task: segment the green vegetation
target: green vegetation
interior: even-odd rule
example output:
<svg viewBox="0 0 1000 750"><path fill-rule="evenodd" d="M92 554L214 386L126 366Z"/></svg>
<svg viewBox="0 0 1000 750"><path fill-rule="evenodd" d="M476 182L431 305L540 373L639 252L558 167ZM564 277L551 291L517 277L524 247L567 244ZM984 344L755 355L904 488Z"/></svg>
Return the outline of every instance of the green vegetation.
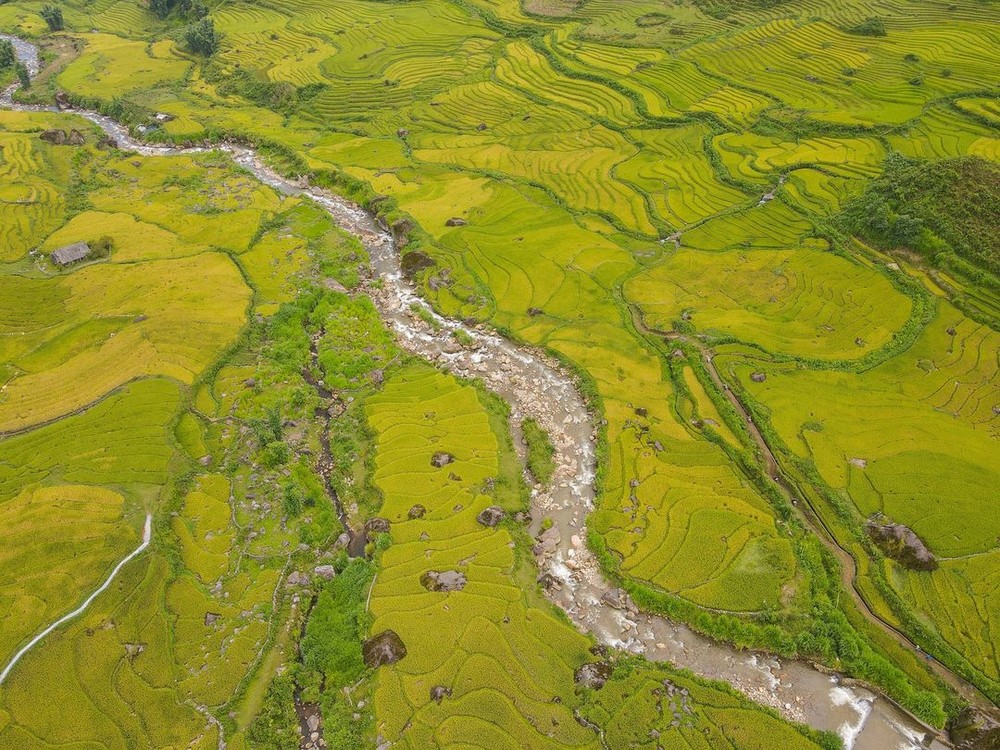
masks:
<svg viewBox="0 0 1000 750"><path fill-rule="evenodd" d="M524 419L521 425L524 439L527 447L527 463L528 469L537 483L547 485L551 480L555 467L554 457L555 449L549 436L533 418Z"/></svg>
<svg viewBox="0 0 1000 750"><path fill-rule="evenodd" d="M887 160L882 175L867 186L865 193L845 206L843 221L846 228L887 249L902 247L919 253L938 265L949 267L948 256L954 254L983 270L996 288L1000 267L1000 166L977 156L962 157L931 162L918 161L893 154ZM977 280L983 280L984 275L980 273Z"/></svg>
<svg viewBox="0 0 1000 750"><path fill-rule="evenodd" d="M609 747L651 748L664 747L663 738L670 738L679 747L722 749L774 748L776 742L786 748L808 748L819 747L835 750L842 746L839 737L794 728L783 724L777 717L761 711L741 695L726 687L706 684L689 674L647 665L636 659L627 659L618 664L610 680L602 690L593 693L582 713L589 720L605 728L605 741Z"/></svg>
<svg viewBox="0 0 1000 750"><path fill-rule="evenodd" d="M0 4L0 28L43 39L55 63L24 96L46 102L60 90L174 143L226 137L256 142L277 168L364 201L402 238L420 288L442 314L485 323L552 354L578 373L600 423L599 497L587 531L606 571L640 602L725 641L815 658L875 683L937 725L959 704L927 667L852 602L836 559L817 535L819 521L858 568L856 586L871 611L997 700L996 538L988 511L996 476L996 182L1000 16L990 3L730 2L447 0L230 3L203 10L179 5L65 1L63 34L50 35L34 1ZM59 723L26 711L42 694L91 734L124 737L120 746L152 743L128 711L169 717L168 745L217 739L190 702L207 706L239 737L228 712L261 701L259 745L278 745L292 718L281 704L301 676L344 738L377 734L416 747L465 742L589 745L597 739L571 716L579 708L624 742L634 741L632 715L653 715L641 668L617 677L596 699L577 695L570 680L590 645L538 599L518 528L481 529L474 515L487 504L523 507L518 471L498 424L506 418L473 388L401 357L370 303L314 283L325 275L356 291L366 258L313 207L264 189L212 153L166 161L44 143L36 133L71 122L53 115L0 115L0 334L0 431L36 429L4 440L3 448L61 429L80 430L80 468L27 453L2 501L32 505L36 487L100 487L104 511L80 521L108 542L67 588L82 587L134 537L142 507L178 513L158 522L157 552L103 606L24 663L31 680L0 695L0 739L16 744ZM411 656L372 675L339 658L298 675L294 633L282 641L277 623L300 622L279 582L284 571L323 557L341 529L315 465L330 408L331 481L353 525L378 512L394 525L377 544L370 632L396 628ZM935 572L904 571L864 539L863 522L876 511L913 528L940 561ZM801 742L789 727L752 715L753 729L736 729L736 698L705 694L699 728L743 747ZM110 257L51 275L44 257L63 243L111 237ZM94 461L90 443L131 427L149 429L150 480L108 478L147 466L132 441ZM332 655L352 654L366 624L348 586L320 595L345 606L346 640L331 640ZM88 626L99 654L49 696L43 677L73 660ZM469 588L443 595L420 586L421 573L464 563ZM154 629L170 653L150 650L120 668L110 656ZM135 702L82 709L78 693L100 694L112 677ZM350 673L367 708L356 724L332 685ZM772 468L724 386L743 400L778 460ZM292 675L266 688L271 672L254 669L269 654ZM435 472L427 455L449 449L457 462ZM90 425L90 416L114 407L125 422ZM454 691L438 705L428 695L436 683ZM791 499L767 478L774 470L789 482ZM319 692L315 674L330 671L331 691ZM125 498L118 522L107 491ZM142 394L158 388L165 413ZM139 613L166 610L149 626ZM208 631L207 611L224 616ZM428 514L407 518L418 501Z"/></svg>

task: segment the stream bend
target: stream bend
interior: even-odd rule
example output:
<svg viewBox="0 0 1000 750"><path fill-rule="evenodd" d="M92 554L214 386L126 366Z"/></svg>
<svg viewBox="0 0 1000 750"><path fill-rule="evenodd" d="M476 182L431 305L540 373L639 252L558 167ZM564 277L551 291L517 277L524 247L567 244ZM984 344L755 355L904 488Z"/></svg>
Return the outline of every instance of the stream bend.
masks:
<svg viewBox="0 0 1000 750"><path fill-rule="evenodd" d="M532 417L549 433L555 446L556 471L548 490L532 490L532 531L537 533L543 516L554 522L537 549L536 558L547 596L564 611L581 631L590 633L602 644L690 670L703 677L727 682L753 700L778 710L786 718L840 734L847 750L943 750L950 746L937 732L871 689L802 661L751 653L711 640L665 618L638 611L634 604L606 581L596 559L586 545L586 519L595 503L596 428L572 376L550 356L514 343L481 327L472 328L437 314L402 273L398 250L390 232L364 209L335 194L285 178L267 166L251 147L223 142L213 149L155 145L134 139L126 128L106 116L87 110L70 111L96 125L121 148L149 156L193 154L214 150L223 152L265 184L286 195L306 196L324 208L341 228L357 237L368 251L378 284L369 282L363 287L404 349L462 377L478 378L511 405L511 420L515 430L523 418ZM21 38L0 34L13 43L17 55L33 77L39 72L38 48ZM57 108L26 105L12 100L16 84L0 94L0 107L19 111L54 112ZM452 333L460 330L473 344L459 347Z"/></svg>

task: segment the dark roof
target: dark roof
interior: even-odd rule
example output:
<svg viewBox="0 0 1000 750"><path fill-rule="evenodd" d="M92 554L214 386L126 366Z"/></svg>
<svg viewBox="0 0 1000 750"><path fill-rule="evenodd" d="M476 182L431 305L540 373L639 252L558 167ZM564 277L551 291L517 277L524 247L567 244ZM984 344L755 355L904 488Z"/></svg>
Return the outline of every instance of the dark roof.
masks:
<svg viewBox="0 0 1000 750"><path fill-rule="evenodd" d="M53 262L60 266L65 266L82 260L88 256L90 252L89 245L85 242L81 241L58 249L52 252L50 257Z"/></svg>

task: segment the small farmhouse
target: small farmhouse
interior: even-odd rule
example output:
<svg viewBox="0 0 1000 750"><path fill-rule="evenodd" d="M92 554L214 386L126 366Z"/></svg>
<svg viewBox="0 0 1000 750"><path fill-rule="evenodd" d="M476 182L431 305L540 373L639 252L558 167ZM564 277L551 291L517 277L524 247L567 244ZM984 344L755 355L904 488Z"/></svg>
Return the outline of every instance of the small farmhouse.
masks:
<svg viewBox="0 0 1000 750"><path fill-rule="evenodd" d="M80 241L53 251L50 256L53 263L61 267L67 266L80 261L89 256L91 251L89 246L86 242Z"/></svg>

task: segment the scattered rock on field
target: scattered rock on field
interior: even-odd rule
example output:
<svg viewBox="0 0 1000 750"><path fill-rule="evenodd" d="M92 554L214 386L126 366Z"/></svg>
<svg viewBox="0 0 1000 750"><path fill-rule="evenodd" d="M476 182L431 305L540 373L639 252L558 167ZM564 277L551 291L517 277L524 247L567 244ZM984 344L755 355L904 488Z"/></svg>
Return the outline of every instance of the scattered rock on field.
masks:
<svg viewBox="0 0 1000 750"><path fill-rule="evenodd" d="M426 512L426 508L422 505L416 504L409 509L408 514L408 519L413 520L423 518Z"/></svg>
<svg viewBox="0 0 1000 750"><path fill-rule="evenodd" d="M420 582L427 589L431 591L448 593L464 589L467 583L466 575L458 571L451 570L442 572L432 571L428 571L421 576Z"/></svg>
<svg viewBox="0 0 1000 750"><path fill-rule="evenodd" d="M432 455L431 461L432 467L441 468L455 461L455 457L449 453L443 452L437 452Z"/></svg>
<svg viewBox="0 0 1000 750"><path fill-rule="evenodd" d="M440 704L445 697L449 697L453 694L451 689L443 686L434 686L430 692L430 698L436 703Z"/></svg>
<svg viewBox="0 0 1000 750"><path fill-rule="evenodd" d="M579 686L586 688L597 690L603 687L612 674L612 669L611 665L605 662L587 663L577 669L574 675L575 682Z"/></svg>
<svg viewBox="0 0 1000 750"><path fill-rule="evenodd" d="M766 374L762 372L755 372L751 374L751 380L757 383L761 383L766 381Z"/></svg>
<svg viewBox="0 0 1000 750"><path fill-rule="evenodd" d="M497 506L490 506L482 511L477 517L477 521L481 524L488 527L494 527L504 520L506 513L503 509Z"/></svg>
<svg viewBox="0 0 1000 750"><path fill-rule="evenodd" d="M911 529L903 524L893 523L879 524L875 518L867 522L865 527L866 531L883 553L907 568L920 571L931 571L937 568L938 564L933 554L919 536Z"/></svg>
<svg viewBox="0 0 1000 750"><path fill-rule="evenodd" d="M391 630L387 630L363 642L363 657L366 665L370 668L376 668L380 666L393 664L406 657L407 651L405 646L398 634Z"/></svg>

